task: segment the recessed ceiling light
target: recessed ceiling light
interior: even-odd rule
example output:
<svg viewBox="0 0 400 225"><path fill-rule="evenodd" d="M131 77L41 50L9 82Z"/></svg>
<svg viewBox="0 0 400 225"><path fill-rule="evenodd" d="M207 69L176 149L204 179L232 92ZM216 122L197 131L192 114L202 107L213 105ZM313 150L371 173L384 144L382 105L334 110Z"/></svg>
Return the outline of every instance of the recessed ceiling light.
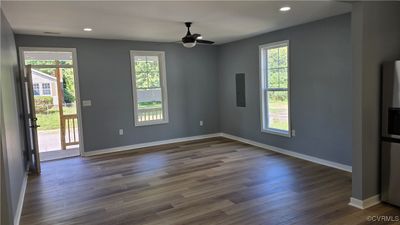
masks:
<svg viewBox="0 0 400 225"><path fill-rule="evenodd" d="M283 6L285 7L281 7L280 10L282 12L286 12L291 10L291 7L287 6Z"/></svg>
<svg viewBox="0 0 400 225"><path fill-rule="evenodd" d="M92 31L92 28L84 28L83 31L87 31L88 32Z"/></svg>

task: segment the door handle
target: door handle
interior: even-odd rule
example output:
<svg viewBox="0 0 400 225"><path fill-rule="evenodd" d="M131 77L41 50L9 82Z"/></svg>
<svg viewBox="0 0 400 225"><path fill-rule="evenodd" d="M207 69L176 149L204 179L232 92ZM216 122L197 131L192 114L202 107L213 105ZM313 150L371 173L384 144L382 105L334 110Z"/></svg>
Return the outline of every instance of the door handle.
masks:
<svg viewBox="0 0 400 225"><path fill-rule="evenodd" d="M36 123L38 119L35 117L32 118L33 125L30 126L30 128L37 128L41 126L36 124Z"/></svg>

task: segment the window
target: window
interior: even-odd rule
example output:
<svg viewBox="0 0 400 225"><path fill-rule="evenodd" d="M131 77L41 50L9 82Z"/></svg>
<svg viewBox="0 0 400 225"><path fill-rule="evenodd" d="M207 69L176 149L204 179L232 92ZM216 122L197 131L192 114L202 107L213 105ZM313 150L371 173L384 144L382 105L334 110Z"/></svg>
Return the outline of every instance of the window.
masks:
<svg viewBox="0 0 400 225"><path fill-rule="evenodd" d="M290 101L289 78L289 41L278 42L260 46L260 84L261 106L261 113L262 131L285 136L290 137Z"/></svg>
<svg viewBox="0 0 400 225"><path fill-rule="evenodd" d="M132 76L133 86L134 108L135 126L151 125L164 123L168 123L168 115L167 92L166 80L165 63L165 53L157 51L131 51Z"/></svg>
<svg viewBox="0 0 400 225"><path fill-rule="evenodd" d="M34 96L36 96L40 95L40 87L38 83L34 83L33 86L33 90Z"/></svg>
<svg viewBox="0 0 400 225"><path fill-rule="evenodd" d="M42 94L45 95L51 95L50 84L51 83L43 83L42 86Z"/></svg>

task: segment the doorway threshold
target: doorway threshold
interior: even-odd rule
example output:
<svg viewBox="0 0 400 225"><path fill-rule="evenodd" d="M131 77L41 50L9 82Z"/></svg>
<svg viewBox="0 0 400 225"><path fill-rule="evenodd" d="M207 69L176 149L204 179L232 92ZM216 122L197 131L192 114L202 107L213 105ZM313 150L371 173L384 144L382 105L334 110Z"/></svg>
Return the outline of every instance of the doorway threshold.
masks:
<svg viewBox="0 0 400 225"><path fill-rule="evenodd" d="M43 162L48 161L61 159L73 157L76 157L80 155L79 149L77 148L72 148L74 149L60 150L55 151L41 152L40 155L40 161Z"/></svg>

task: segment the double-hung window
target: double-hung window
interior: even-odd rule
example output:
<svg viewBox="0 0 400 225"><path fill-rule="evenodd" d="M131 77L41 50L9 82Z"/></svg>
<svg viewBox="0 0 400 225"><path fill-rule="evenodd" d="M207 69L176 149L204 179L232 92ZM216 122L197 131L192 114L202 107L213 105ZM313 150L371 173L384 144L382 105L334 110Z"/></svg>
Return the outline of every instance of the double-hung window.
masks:
<svg viewBox="0 0 400 225"><path fill-rule="evenodd" d="M34 83L33 86L33 90L34 96L39 96L40 94L40 87L38 83Z"/></svg>
<svg viewBox="0 0 400 225"><path fill-rule="evenodd" d="M51 83L42 83L42 94L45 95L51 95L50 84Z"/></svg>
<svg viewBox="0 0 400 225"><path fill-rule="evenodd" d="M260 46L260 84L261 106L261 127L263 132L271 133L290 137L290 100L289 77L289 41L281 41Z"/></svg>
<svg viewBox="0 0 400 225"><path fill-rule="evenodd" d="M155 124L168 123L168 114L167 91L166 79L165 58L165 53L158 51L131 51L131 60L132 74L134 111L135 121L135 126L153 125Z"/></svg>

